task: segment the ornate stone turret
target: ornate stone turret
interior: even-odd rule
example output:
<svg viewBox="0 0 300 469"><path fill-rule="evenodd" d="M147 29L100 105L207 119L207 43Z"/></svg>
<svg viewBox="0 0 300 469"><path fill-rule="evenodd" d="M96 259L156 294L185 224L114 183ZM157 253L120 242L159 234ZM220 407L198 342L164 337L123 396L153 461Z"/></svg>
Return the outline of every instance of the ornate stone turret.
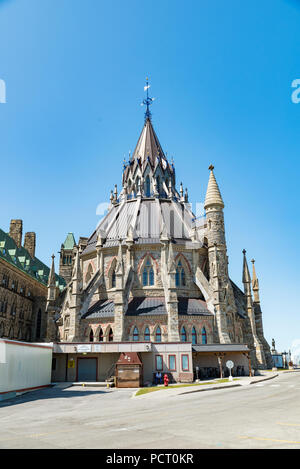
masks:
<svg viewBox="0 0 300 469"><path fill-rule="evenodd" d="M242 280L244 285L244 291L246 298L246 304L247 314L250 322L252 333L253 340L253 344L249 344L250 348L252 345L255 349L251 351L252 366L255 367L264 368L266 365L264 353L262 344L257 332L256 321L253 304L251 288L251 279L248 267L246 256L246 251L244 248L243 253L243 276Z"/></svg>
<svg viewBox="0 0 300 469"><path fill-rule="evenodd" d="M56 287L55 270L54 259L55 257L53 253L52 257L52 261L51 268L49 273L47 289L47 301L46 306L47 320L47 324L46 341L52 342L56 340L57 336L57 327L55 323L55 317L56 309L55 305L56 301Z"/></svg>
<svg viewBox="0 0 300 469"><path fill-rule="evenodd" d="M255 265L255 261L253 258L251 261L253 266L252 283L253 296L254 296L253 302L253 306L255 315L255 319L257 334L263 346L264 353L268 368L271 368L273 365L272 357L271 356L270 347L266 340L264 336L263 327L262 314L260 302L259 289L259 282L256 274Z"/></svg>
<svg viewBox="0 0 300 469"><path fill-rule="evenodd" d="M80 334L80 309L81 303L82 281L82 274L80 262L80 256L79 247L75 247L76 251L73 270L72 275L72 282L70 312L70 320L69 337L69 341L74 342L79 340Z"/></svg>
<svg viewBox="0 0 300 469"><path fill-rule="evenodd" d="M208 256L209 261L210 283L214 292L214 297L213 301L216 313L216 322L218 334L217 338L222 343L230 343L230 340L227 327L225 294L227 286L229 282L228 271L227 251L225 237L224 219L223 212L224 204L213 171L214 167L212 165L209 167L210 173L204 207L206 212L207 226Z"/></svg>
<svg viewBox="0 0 300 469"><path fill-rule="evenodd" d="M48 283L47 288L48 286L48 291L47 300L50 301L55 301L56 297L56 286L55 273L55 269L54 260L55 256L53 253L52 258L52 262L50 270L48 279Z"/></svg>

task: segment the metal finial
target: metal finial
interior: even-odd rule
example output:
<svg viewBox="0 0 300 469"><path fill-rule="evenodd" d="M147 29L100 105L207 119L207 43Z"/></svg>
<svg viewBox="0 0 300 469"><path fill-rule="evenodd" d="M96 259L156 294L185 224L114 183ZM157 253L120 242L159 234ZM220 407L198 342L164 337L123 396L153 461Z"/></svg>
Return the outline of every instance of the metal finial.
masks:
<svg viewBox="0 0 300 469"><path fill-rule="evenodd" d="M244 255L246 254L246 250L244 248L243 251L242 251Z"/></svg>
<svg viewBox="0 0 300 469"><path fill-rule="evenodd" d="M215 167L211 164L208 169L212 171L214 168Z"/></svg>
<svg viewBox="0 0 300 469"><path fill-rule="evenodd" d="M148 91L150 87L148 80L148 76L146 79L146 86L144 86L144 91L148 92L147 93L146 99L143 100L141 104L142 105L146 105L145 120L149 119L150 121L151 119L151 113L149 108L155 99L156 98L153 98L149 97L149 95Z"/></svg>

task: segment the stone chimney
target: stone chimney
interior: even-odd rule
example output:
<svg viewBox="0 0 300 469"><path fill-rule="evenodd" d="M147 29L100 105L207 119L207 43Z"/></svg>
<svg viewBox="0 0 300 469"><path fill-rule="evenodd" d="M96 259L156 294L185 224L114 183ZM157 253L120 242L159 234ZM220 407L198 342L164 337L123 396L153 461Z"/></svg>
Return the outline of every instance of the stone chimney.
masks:
<svg viewBox="0 0 300 469"><path fill-rule="evenodd" d="M11 220L10 224L10 228L9 235L15 242L18 248L19 247L20 248L22 244L22 232L23 224L22 220Z"/></svg>
<svg viewBox="0 0 300 469"><path fill-rule="evenodd" d="M24 247L29 253L32 258L36 257L35 256L36 240L36 233L34 232L27 232L26 234L25 232Z"/></svg>

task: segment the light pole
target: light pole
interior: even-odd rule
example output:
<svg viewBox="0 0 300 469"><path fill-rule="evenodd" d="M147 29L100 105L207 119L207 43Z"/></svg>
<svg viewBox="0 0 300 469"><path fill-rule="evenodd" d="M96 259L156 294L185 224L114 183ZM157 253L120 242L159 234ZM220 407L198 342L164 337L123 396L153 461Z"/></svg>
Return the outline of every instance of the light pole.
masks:
<svg viewBox="0 0 300 469"><path fill-rule="evenodd" d="M197 366L195 367L196 371L196 382L199 382L199 375L198 377L199 373L199 366Z"/></svg>
<svg viewBox="0 0 300 469"><path fill-rule="evenodd" d="M282 354L284 358L284 368L287 368L287 362L286 357L287 353L285 350Z"/></svg>

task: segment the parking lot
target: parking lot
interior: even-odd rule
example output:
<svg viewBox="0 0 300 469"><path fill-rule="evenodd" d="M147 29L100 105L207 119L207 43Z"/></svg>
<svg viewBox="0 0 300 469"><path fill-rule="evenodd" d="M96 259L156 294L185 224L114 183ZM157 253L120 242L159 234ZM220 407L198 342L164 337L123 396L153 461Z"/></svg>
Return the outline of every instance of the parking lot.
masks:
<svg viewBox="0 0 300 469"><path fill-rule="evenodd" d="M11 400L0 403L0 448L192 448L300 448L300 409L297 405L300 388L300 372L286 373L269 381L242 387L179 395L165 395L165 391L159 391L146 398L132 397L134 389L85 388L77 386L62 389L55 387L28 393Z"/></svg>

